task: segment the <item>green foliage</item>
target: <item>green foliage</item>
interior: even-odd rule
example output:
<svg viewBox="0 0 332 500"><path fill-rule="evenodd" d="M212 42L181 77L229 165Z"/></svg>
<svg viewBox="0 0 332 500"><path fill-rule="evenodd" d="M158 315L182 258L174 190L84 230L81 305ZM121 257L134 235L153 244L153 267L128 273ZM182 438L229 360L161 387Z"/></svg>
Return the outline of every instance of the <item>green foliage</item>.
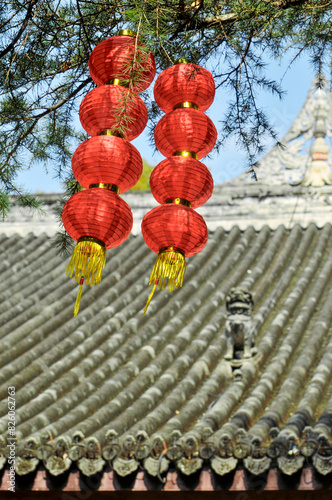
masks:
<svg viewBox="0 0 332 500"><path fill-rule="evenodd" d="M88 70L88 57L95 45L106 38L115 35L120 29L127 28L137 31L140 38L155 55L158 70L163 70L182 56L212 70L217 86L229 91L229 107L221 122L218 148L229 136L235 136L239 146L247 151L248 166L253 164L260 154L267 135L275 137L268 115L257 107L257 95L264 90L282 96L282 89L269 78L263 61L282 57L288 50L295 48L298 56L305 52L310 53L314 71L321 71L324 64L331 67L331 22L332 0L190 0L56 0L0 0L0 194L1 198L0 211L3 216L8 210L5 200L8 194L24 194L14 181L19 170L37 162L47 165L53 163L60 178L64 179L70 170L70 159L76 145L83 140L84 135L77 131L73 121L77 115L79 101L93 86ZM139 78L144 62L144 52L129 69L131 82ZM147 101L152 125L158 117L159 112L154 103ZM124 130L126 126L126 111L123 107L118 111L122 117L120 128ZM30 198L21 197L22 203L33 204Z"/></svg>
<svg viewBox="0 0 332 500"><path fill-rule="evenodd" d="M134 191L149 191L150 189L149 185L149 181L151 174L153 170L153 167L148 164L144 159L143 161L143 171L141 176L139 180L136 184L131 190Z"/></svg>
<svg viewBox="0 0 332 500"><path fill-rule="evenodd" d="M8 195L4 193L0 193L0 212L2 219L5 219L6 215L9 213L10 209L10 203Z"/></svg>

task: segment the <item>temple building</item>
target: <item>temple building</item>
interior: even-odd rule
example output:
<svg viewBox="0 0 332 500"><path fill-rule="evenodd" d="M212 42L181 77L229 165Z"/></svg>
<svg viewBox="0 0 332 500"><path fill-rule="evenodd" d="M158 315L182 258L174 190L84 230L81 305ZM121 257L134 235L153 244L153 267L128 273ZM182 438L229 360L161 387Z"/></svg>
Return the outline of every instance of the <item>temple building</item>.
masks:
<svg viewBox="0 0 332 500"><path fill-rule="evenodd" d="M154 498L165 492L222 492L226 498L245 492L249 499L261 492L274 492L284 497L306 492L326 500L332 484L332 238L332 97L326 79L321 89L314 81L303 107L286 135L259 163L254 181L247 173L216 187L211 199L197 211L203 215L210 233L207 245L201 253L189 259L183 287L169 293L157 290L145 316L142 312L150 292L148 282L155 257L140 236L140 223L145 213L157 204L150 193L128 191L123 197L134 213L134 233L120 246L109 251L101 285L84 288L78 316L72 316L78 286L64 274L68 259L60 256L54 247L56 195L43 195L45 215L29 212L15 205L6 220L0 222L0 351L0 437L1 499L7 490L10 475L8 437L15 438L15 477L17 494L24 492L24 498L37 498L37 492L47 492L47 498L62 498L59 493L75 498L78 491L91 490L91 498L101 498L108 492L144 492ZM15 434L8 435L8 386L15 389Z"/></svg>

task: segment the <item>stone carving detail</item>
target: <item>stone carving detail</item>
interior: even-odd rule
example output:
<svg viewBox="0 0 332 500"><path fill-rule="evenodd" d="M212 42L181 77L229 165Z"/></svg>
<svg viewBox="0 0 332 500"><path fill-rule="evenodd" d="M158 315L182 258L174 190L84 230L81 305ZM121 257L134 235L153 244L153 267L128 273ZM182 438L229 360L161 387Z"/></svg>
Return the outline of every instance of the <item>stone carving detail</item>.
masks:
<svg viewBox="0 0 332 500"><path fill-rule="evenodd" d="M303 107L286 134L280 141L281 146L275 146L258 164L259 179L272 184L282 184L291 182L293 184L301 183L305 185L321 186L332 182L331 167L331 157L327 154L325 141L319 145L312 146L315 151L311 151L311 155L308 155L309 143L313 137L322 137L326 135L331 137L332 125L332 98L327 79L320 74L320 81L324 87L317 88L317 77L313 82Z"/></svg>
<svg viewBox="0 0 332 500"><path fill-rule="evenodd" d="M182 435L180 432L176 430L172 432L171 437L171 442L168 447L167 450L167 456L170 460L175 461L180 459L184 453L182 439Z"/></svg>
<svg viewBox="0 0 332 500"><path fill-rule="evenodd" d="M37 456L39 445L40 447L40 442L34 438L30 438L26 441L24 441L17 446L16 450L15 469L18 475L24 475L29 473L35 470L39 463L39 460ZM7 456L5 451L5 457Z"/></svg>
<svg viewBox="0 0 332 500"><path fill-rule="evenodd" d="M124 459L120 457L117 457L113 462L113 468L117 474L118 474L123 477L124 477L136 471L138 467L138 463L134 458Z"/></svg>
<svg viewBox="0 0 332 500"><path fill-rule="evenodd" d="M86 450L84 444L84 436L82 432L78 431L74 433L73 437L73 441L72 445L69 449L68 455L71 460L73 461L77 461L86 455Z"/></svg>
<svg viewBox="0 0 332 500"><path fill-rule="evenodd" d="M60 437L55 441L54 446L54 451L52 455L45 460L45 467L49 470L52 475L56 476L61 474L70 468L72 462L68 456L69 447L70 445L69 441L64 438L65 437Z"/></svg>
<svg viewBox="0 0 332 500"><path fill-rule="evenodd" d="M261 458L254 458L250 456L249 456L243 460L245 468L254 475L258 475L262 474L266 471L269 470L271 463L272 459L266 456L265 456Z"/></svg>
<svg viewBox="0 0 332 500"><path fill-rule="evenodd" d="M138 460L143 460L148 457L151 450L147 443L148 443L149 436L148 435L146 431L142 430L136 434L136 441L137 445L136 446L136 451L135 455Z"/></svg>
<svg viewBox="0 0 332 500"><path fill-rule="evenodd" d="M225 331L227 350L225 355L225 359L230 360L239 356L241 351L243 351L242 358L251 358L255 352L254 348L253 325L251 318L251 316L253 301L251 294L241 289L232 288L226 299L226 307L228 312L228 316L225 327Z"/></svg>
<svg viewBox="0 0 332 500"><path fill-rule="evenodd" d="M313 464L316 469L320 474L325 475L326 475L332 472L332 456L328 457L324 457L316 453L313 458Z"/></svg>
<svg viewBox="0 0 332 500"><path fill-rule="evenodd" d="M200 457L196 457L190 458L183 457L175 463L177 467L182 473L186 475L190 475L201 469L203 465L203 461Z"/></svg>
<svg viewBox="0 0 332 500"><path fill-rule="evenodd" d="M170 461L164 456L161 455L158 460L151 457L146 458L144 461L144 467L147 471L148 473L154 477L159 477L161 473L162 474L168 470Z"/></svg>
<svg viewBox="0 0 332 500"><path fill-rule="evenodd" d="M45 466L50 472L53 476L56 476L61 474L70 468L72 462L69 458L68 456L67 456L63 458L60 456L52 456L46 460Z"/></svg>
<svg viewBox="0 0 332 500"><path fill-rule="evenodd" d="M22 476L34 471L37 467L40 461L36 458L29 458L31 459L23 458L18 456L15 460L15 470L18 475Z"/></svg>
<svg viewBox="0 0 332 500"><path fill-rule="evenodd" d="M310 457L314 455L316 452L319 446L318 438L317 433L314 432L312 427L308 426L306 426L303 431L302 437L301 450L301 454L306 457Z"/></svg>
<svg viewBox="0 0 332 500"><path fill-rule="evenodd" d="M121 447L120 446L118 440L118 434L115 430L111 429L111 430L107 431L105 436L106 440L106 444L103 448L103 457L109 462L113 460L120 452Z"/></svg>
<svg viewBox="0 0 332 500"><path fill-rule="evenodd" d="M243 459L249 456L251 452L251 447L250 443L248 439L244 438L235 442L233 446L233 454L235 458L239 459Z"/></svg>
<svg viewBox="0 0 332 500"><path fill-rule="evenodd" d="M283 473L287 475L291 475L295 473L302 468L305 460L305 457L299 454L298 455L294 455L290 457L284 456L278 457L277 460L278 466Z"/></svg>
<svg viewBox="0 0 332 500"><path fill-rule="evenodd" d="M105 464L105 461L101 458L93 460L83 457L77 463L78 467L85 476L90 476L96 474L97 472L101 472Z"/></svg>
<svg viewBox="0 0 332 500"><path fill-rule="evenodd" d="M221 458L217 456L214 456L211 460L211 466L216 473L222 476L230 472L236 468L238 461L238 460L233 457L225 458Z"/></svg>
<svg viewBox="0 0 332 500"><path fill-rule="evenodd" d="M79 468L85 476L90 476L98 472L102 471L103 468L106 462L102 459L101 454L101 448L99 443L97 439L93 437L91 437L84 442L86 452L86 456L82 457L77 463Z"/></svg>
<svg viewBox="0 0 332 500"><path fill-rule="evenodd" d="M214 433L211 427L208 426L203 429L201 437L201 444L199 447L199 454L204 460L208 460L212 458L211 457L217 453L217 446L215 440L213 436Z"/></svg>
<svg viewBox="0 0 332 500"><path fill-rule="evenodd" d="M322 186L325 184L332 184L332 172L328 160L329 146L325 139L327 128L326 122L328 110L326 107L326 99L324 91L322 89L318 89L316 93L317 98L316 107L314 111L314 115L316 119L314 130L314 135L315 139L310 148L310 155L306 167L306 171L302 183L305 187L311 185L317 187Z"/></svg>

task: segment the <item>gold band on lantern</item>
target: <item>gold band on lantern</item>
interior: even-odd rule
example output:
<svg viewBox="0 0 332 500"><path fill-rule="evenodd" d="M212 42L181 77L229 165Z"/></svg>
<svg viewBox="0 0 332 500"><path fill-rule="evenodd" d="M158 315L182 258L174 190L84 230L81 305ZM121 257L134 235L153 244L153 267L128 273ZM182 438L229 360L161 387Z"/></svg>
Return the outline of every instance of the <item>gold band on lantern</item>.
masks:
<svg viewBox="0 0 332 500"><path fill-rule="evenodd" d="M106 83L106 85L119 85L125 87L129 87L129 85L128 81L119 79L120 78L115 78L108 80Z"/></svg>
<svg viewBox="0 0 332 500"><path fill-rule="evenodd" d="M169 199L164 203L169 204L173 203L176 204L180 204L186 206L191 207L191 203L188 200L179 198L175 198L173 199Z"/></svg>
<svg viewBox="0 0 332 500"><path fill-rule="evenodd" d="M127 36L136 37L137 35L137 33L131 30L127 29L123 29L119 31L118 35L122 35Z"/></svg>
<svg viewBox="0 0 332 500"><path fill-rule="evenodd" d="M176 63L174 64L190 64L190 61L185 58L180 58L174 62Z"/></svg>
<svg viewBox="0 0 332 500"><path fill-rule="evenodd" d="M83 236L78 239L77 242L78 243L85 241L86 241L99 244L100 246L105 247L105 243L100 240L96 238L87 236Z"/></svg>
<svg viewBox="0 0 332 500"><path fill-rule="evenodd" d="M197 105L194 103L192 103L187 101L185 102L180 103L175 106L174 106L173 110L181 108L193 108L197 110L199 109L198 105Z"/></svg>
<svg viewBox="0 0 332 500"><path fill-rule="evenodd" d="M94 184L90 184L88 189L95 188L107 189L116 193L117 194L119 194L119 188L117 185L108 183L98 183Z"/></svg>
<svg viewBox="0 0 332 500"><path fill-rule="evenodd" d="M193 157L191 158L197 159L197 155L196 153L184 150L185 151L178 151L174 153L173 154L172 156Z"/></svg>
<svg viewBox="0 0 332 500"><path fill-rule="evenodd" d="M185 256L184 252L180 249L176 247L170 246L166 247L161 247L159 250L158 255L162 254L160 253L171 252L175 252L179 253L184 256Z"/></svg>
<svg viewBox="0 0 332 500"><path fill-rule="evenodd" d="M115 136L121 138L125 137L124 136L124 134L120 133L120 132L109 129L107 129L102 131L97 135L102 136L102 135Z"/></svg>

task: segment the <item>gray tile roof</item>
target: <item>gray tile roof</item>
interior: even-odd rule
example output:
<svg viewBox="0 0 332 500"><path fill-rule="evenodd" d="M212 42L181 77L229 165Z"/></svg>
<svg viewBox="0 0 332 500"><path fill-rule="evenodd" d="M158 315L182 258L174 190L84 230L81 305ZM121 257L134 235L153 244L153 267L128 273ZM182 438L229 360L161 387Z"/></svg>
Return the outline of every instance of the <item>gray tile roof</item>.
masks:
<svg viewBox="0 0 332 500"><path fill-rule="evenodd" d="M309 461L322 474L332 473L332 328L331 323L332 229L329 223L320 228L311 223L306 229L297 224L289 230L281 225L272 231L267 225L257 231L251 226L244 231L235 226L229 232L219 228L211 234L206 249L189 259L183 288L172 293L156 292L145 317L142 312L149 293L148 280L155 258L139 236L131 236L120 247L109 251L101 285L84 289L79 315L73 318L77 287L65 274L66 261L57 255L47 234L0 236L0 392L0 445L5 455L9 386L15 386L17 450L16 471L23 475L35 469L41 460L53 476L65 472L75 461L85 476L100 471L108 462L119 475L125 476L142 465L150 475L161 477L172 463L187 476L206 464L221 476L241 465L254 474L260 474L276 463L283 473L292 474ZM232 286L252 292L254 300L252 319L256 337L256 354L247 359L225 360L226 347L225 324L227 317L225 301Z"/></svg>

